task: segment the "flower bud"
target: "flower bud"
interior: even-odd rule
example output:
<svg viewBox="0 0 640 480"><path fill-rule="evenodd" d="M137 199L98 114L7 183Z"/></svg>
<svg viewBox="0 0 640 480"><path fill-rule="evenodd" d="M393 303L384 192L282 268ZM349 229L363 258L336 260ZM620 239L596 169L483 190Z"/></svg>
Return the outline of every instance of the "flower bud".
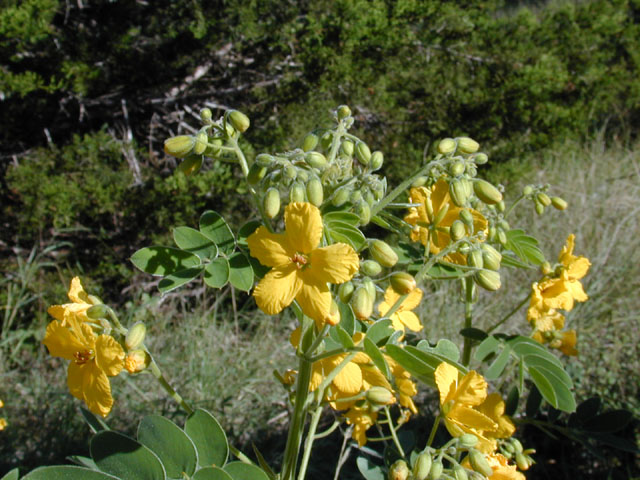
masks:
<svg viewBox="0 0 640 480"><path fill-rule="evenodd" d="M369 188L365 187L363 187L364 194L363 195L364 199L371 208L375 202L375 198L373 194Z"/></svg>
<svg viewBox="0 0 640 480"><path fill-rule="evenodd" d="M455 205L459 207L464 207L468 199L468 192L466 186L461 179L453 179L449 185L449 193L452 200Z"/></svg>
<svg viewBox="0 0 640 480"><path fill-rule="evenodd" d="M314 151L310 151L305 154L305 160L311 167L316 168L323 170L328 164L326 157L322 154Z"/></svg>
<svg viewBox="0 0 640 480"><path fill-rule="evenodd" d="M200 110L200 117L201 121L205 124L211 124L212 114L212 113L211 109L205 107Z"/></svg>
<svg viewBox="0 0 640 480"><path fill-rule="evenodd" d="M479 148L479 143L472 139L468 137L459 137L457 140L457 147L460 152L467 154L471 154L477 152Z"/></svg>
<svg viewBox="0 0 640 480"><path fill-rule="evenodd" d="M530 464L527 458L523 453L517 452L515 455L515 461L517 466L519 470L525 471L529 469L530 465Z"/></svg>
<svg viewBox="0 0 640 480"><path fill-rule="evenodd" d="M466 230L465 226L463 222L459 220L455 220L452 224L450 228L450 235L453 241L458 241L466 235Z"/></svg>
<svg viewBox="0 0 640 480"><path fill-rule="evenodd" d="M238 132L243 133L248 129L250 125L250 121L248 117L243 113L237 110L232 110L227 113L227 120Z"/></svg>
<svg viewBox="0 0 640 480"><path fill-rule="evenodd" d="M418 187L424 186L427 183L428 177L424 176L420 176L415 179L411 186L415 188Z"/></svg>
<svg viewBox="0 0 640 480"><path fill-rule="evenodd" d="M319 141L319 140L318 136L313 133L309 133L304 139L302 145L302 149L304 152L308 152L314 149L317 145Z"/></svg>
<svg viewBox="0 0 640 480"><path fill-rule="evenodd" d="M341 120L350 116L351 116L351 109L346 105L340 105L337 110L337 115L339 120Z"/></svg>
<svg viewBox="0 0 640 480"><path fill-rule="evenodd" d="M313 177L307 184L306 190L308 201L314 205L314 206L319 207L322 205L324 197L323 188L322 184L319 178Z"/></svg>
<svg viewBox="0 0 640 480"><path fill-rule="evenodd" d="M350 202L354 204L354 205L362 201L363 200L363 196L360 190L353 190L351 193L350 198Z"/></svg>
<svg viewBox="0 0 640 480"><path fill-rule="evenodd" d="M496 230L497 232L497 236L498 240L501 245L506 246L507 244L507 238L506 233L502 228L498 227Z"/></svg>
<svg viewBox="0 0 640 480"><path fill-rule="evenodd" d="M523 447L520 441L516 438L511 437L511 442L516 452L523 452Z"/></svg>
<svg viewBox="0 0 640 480"><path fill-rule="evenodd" d="M263 153L260 154L255 157L255 164L257 164L261 166L266 167L270 166L274 161L275 160L273 156L269 154Z"/></svg>
<svg viewBox="0 0 640 480"><path fill-rule="evenodd" d="M467 256L467 264L468 266L480 269L483 268L483 260L482 251L479 249L475 249L470 252Z"/></svg>
<svg viewBox="0 0 640 480"><path fill-rule="evenodd" d="M476 283L487 290L492 291L498 290L501 286L500 274L496 271L488 270L479 270L474 275L474 279Z"/></svg>
<svg viewBox="0 0 640 480"><path fill-rule="evenodd" d="M449 165L449 174L453 177L457 177L463 174L465 170L465 166L464 162L458 160L454 162Z"/></svg>
<svg viewBox="0 0 640 480"><path fill-rule="evenodd" d="M350 190L349 186L342 186L335 191L331 198L331 204L337 207L341 206L348 201L351 194L351 190Z"/></svg>
<svg viewBox="0 0 640 480"><path fill-rule="evenodd" d="M338 295L340 299L343 303L348 303L352 296L355 289L354 284L350 281L341 284L338 288Z"/></svg>
<svg viewBox="0 0 640 480"><path fill-rule="evenodd" d="M375 171L381 168L383 164L384 159L383 154L381 151L374 151L371 157L370 164L370 170Z"/></svg>
<svg viewBox="0 0 640 480"><path fill-rule="evenodd" d="M297 174L297 179L302 182L307 182L309 179L309 172L306 170L302 169L298 169Z"/></svg>
<svg viewBox="0 0 640 480"><path fill-rule="evenodd" d="M369 318L373 312L374 300L370 295L368 290L364 286L360 286L355 291L350 302L355 315L360 320L365 320Z"/></svg>
<svg viewBox="0 0 640 480"><path fill-rule="evenodd" d="M264 197L263 204L263 208L266 216L271 219L278 215L280 208L280 195L278 189L273 187L268 189Z"/></svg>
<svg viewBox="0 0 640 480"><path fill-rule="evenodd" d="M546 261L542 263L540 267L541 273L544 275L549 275L553 270L549 262L547 261Z"/></svg>
<svg viewBox="0 0 640 480"><path fill-rule="evenodd" d="M372 154L370 150L366 143L360 141L357 144L355 149L356 157L361 164L365 166L369 165Z"/></svg>
<svg viewBox="0 0 640 480"><path fill-rule="evenodd" d="M428 477L429 480L437 480L441 478L443 471L443 465L442 461L438 459L432 464Z"/></svg>
<svg viewBox="0 0 640 480"><path fill-rule="evenodd" d="M432 458L430 453L424 450L417 458L414 465L413 470L413 476L415 480L425 480L428 476L432 466Z"/></svg>
<svg viewBox="0 0 640 480"><path fill-rule="evenodd" d="M453 475L455 479L456 480L468 480L468 475L466 469L460 465L454 465L453 468Z"/></svg>
<svg viewBox="0 0 640 480"><path fill-rule="evenodd" d="M445 155L449 154L454 152L456 148L456 141L450 138L445 138L439 142L437 149L440 154Z"/></svg>
<svg viewBox="0 0 640 480"><path fill-rule="evenodd" d="M472 157L473 161L478 165L482 165L487 163L488 159L488 156L484 153L478 153Z"/></svg>
<svg viewBox="0 0 640 480"><path fill-rule="evenodd" d="M551 204L551 200L547 194L543 192L539 192L536 196L537 201L545 207L549 206Z"/></svg>
<svg viewBox="0 0 640 480"><path fill-rule="evenodd" d="M505 211L506 207L504 200L502 201L501 201L496 204L496 208L497 208L499 212L503 213Z"/></svg>
<svg viewBox="0 0 640 480"><path fill-rule="evenodd" d="M143 343L146 335L146 328L145 324L141 322L138 322L132 326L127 333L125 339L125 345L128 350L136 349Z"/></svg>
<svg viewBox="0 0 640 480"><path fill-rule="evenodd" d="M102 304L96 304L86 310L86 315L91 319L95 320L103 318L106 318L109 309L106 305Z"/></svg>
<svg viewBox="0 0 640 480"><path fill-rule="evenodd" d="M321 147L325 150L329 150L332 144L333 140L333 133L330 131L326 131L323 135L320 140L320 143Z"/></svg>
<svg viewBox="0 0 640 480"><path fill-rule="evenodd" d="M524 196L528 196L532 194L533 192L533 187L530 185L526 185L523 190L523 194Z"/></svg>
<svg viewBox="0 0 640 480"><path fill-rule="evenodd" d="M488 244L484 243L481 245L483 264L485 268L492 270L499 270L501 264L502 256L495 248Z"/></svg>
<svg viewBox="0 0 640 480"><path fill-rule="evenodd" d="M395 292L401 295L407 294L414 290L417 286L417 284L414 277L408 273L404 272L396 272L391 275L390 279L390 283Z"/></svg>
<svg viewBox="0 0 640 480"><path fill-rule="evenodd" d="M353 156L355 147L354 143L350 140L346 139L345 141L344 139L341 145L341 151L346 155L350 157Z"/></svg>
<svg viewBox="0 0 640 480"><path fill-rule="evenodd" d="M473 224L473 216L471 212L467 209L464 209L459 212L459 216L461 220L466 226L471 227Z"/></svg>
<svg viewBox="0 0 640 480"><path fill-rule="evenodd" d="M398 256L396 252L385 242L376 238L375 240L371 241L369 245L369 250L372 257L381 265L388 268L393 267L398 261Z"/></svg>
<svg viewBox="0 0 640 480"><path fill-rule="evenodd" d="M340 321L341 317L338 304L332 299L330 308L329 313L325 319L326 323L332 326L337 325Z"/></svg>
<svg viewBox="0 0 640 480"><path fill-rule="evenodd" d="M141 349L137 349L129 352L125 358L125 369L131 374L139 373L148 367L151 362L151 358L147 351Z"/></svg>
<svg viewBox="0 0 640 480"><path fill-rule="evenodd" d="M477 450L473 449L469 451L469 459L473 470L487 477L493 476L493 471L488 462L484 454Z"/></svg>
<svg viewBox="0 0 640 480"><path fill-rule="evenodd" d="M183 158L187 156L193 149L195 145L196 141L195 137L188 135L180 135L165 140L164 145L164 152L177 158Z"/></svg>
<svg viewBox="0 0 640 480"><path fill-rule="evenodd" d="M305 193L306 191L304 186L299 182L294 182L291 188L289 196L290 202L294 203L297 202L305 202Z"/></svg>
<svg viewBox="0 0 640 480"><path fill-rule="evenodd" d="M254 163L250 168L247 176L247 180L249 184L254 185L258 183L259 181L263 179L267 172L267 168L258 164L259 163Z"/></svg>
<svg viewBox="0 0 640 480"><path fill-rule="evenodd" d="M208 137L207 132L199 131L195 138L195 143L193 148L193 152L197 155L201 155L206 150L208 141Z"/></svg>
<svg viewBox="0 0 640 480"><path fill-rule="evenodd" d="M374 260L366 260L360 263L360 270L364 275L371 276L376 276L380 274L382 270L382 268L380 264Z"/></svg>
<svg viewBox="0 0 640 480"><path fill-rule="evenodd" d="M392 392L385 388L380 386L373 386L366 392L366 398L372 405L377 406L383 406L392 404L395 402L395 398Z"/></svg>
<svg viewBox="0 0 640 480"><path fill-rule="evenodd" d="M502 201L503 197L501 192L494 186L490 183L484 180L479 179L474 182L474 191L477 197L483 202L489 205L492 205Z"/></svg>
<svg viewBox="0 0 640 480"><path fill-rule="evenodd" d="M460 445L466 448L470 448L475 446L478 442L478 438L475 434L466 433L459 437Z"/></svg>
<svg viewBox="0 0 640 480"><path fill-rule="evenodd" d="M389 470L388 476L388 480L407 480L410 472L406 462L401 459L392 464Z"/></svg>
<svg viewBox="0 0 640 480"><path fill-rule="evenodd" d="M544 205L538 201L536 199L535 204L535 210L538 215L542 215L544 212Z"/></svg>
<svg viewBox="0 0 640 480"><path fill-rule="evenodd" d="M563 199L560 197L554 196L556 197L551 197L551 202L552 206L558 210L565 210L568 206L567 202Z"/></svg>
<svg viewBox="0 0 640 480"><path fill-rule="evenodd" d="M360 220L360 225L364 226L368 224L371 218L371 214L370 207L367 202L363 201L359 201L354 207L355 213L359 216Z"/></svg>

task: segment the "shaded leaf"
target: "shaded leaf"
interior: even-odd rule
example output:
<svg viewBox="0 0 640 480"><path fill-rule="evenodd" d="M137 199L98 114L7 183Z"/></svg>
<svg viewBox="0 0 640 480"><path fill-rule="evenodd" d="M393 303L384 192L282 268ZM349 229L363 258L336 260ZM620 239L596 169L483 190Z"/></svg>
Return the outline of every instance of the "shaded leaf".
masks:
<svg viewBox="0 0 640 480"><path fill-rule="evenodd" d="M131 258L132 263L139 269L149 274L156 276L164 276L177 271L187 269L201 264L200 258L196 255L176 248L157 246L143 248L134 253Z"/></svg>
<svg viewBox="0 0 640 480"><path fill-rule="evenodd" d="M204 268L204 280L205 284L213 288L221 288L226 285L229 279L230 271L229 261L224 257L217 257Z"/></svg>
<svg viewBox="0 0 640 480"><path fill-rule="evenodd" d="M234 480L231 476L221 468L213 466L209 467L205 467L198 470L191 478L191 480Z"/></svg>
<svg viewBox="0 0 640 480"><path fill-rule="evenodd" d="M159 458L148 448L128 436L112 431L103 431L96 434L90 441L90 452L92 458L100 470L120 478L130 480L166 480L166 472Z"/></svg>
<svg viewBox="0 0 640 480"><path fill-rule="evenodd" d="M374 364L378 369L386 378L390 378L390 374L388 366L381 352L374 342L369 338L365 336L364 343L364 348L365 352L372 360Z"/></svg>
<svg viewBox="0 0 640 480"><path fill-rule="evenodd" d="M35 469L24 477L23 480L120 480L118 477L77 466L46 466ZM17 469L13 470L17 472ZM13 477L7 477L10 479Z"/></svg>
<svg viewBox="0 0 640 480"><path fill-rule="evenodd" d="M231 475L234 480L270 480L266 473L256 466L237 461L235 462L231 462L224 466L224 470Z"/></svg>
<svg viewBox="0 0 640 480"><path fill-rule="evenodd" d="M181 227L176 227L173 231L173 237L176 244L180 249L193 253L202 259L211 259L216 257L218 253L218 249L214 242L199 231L189 227L183 226Z"/></svg>
<svg viewBox="0 0 640 480"><path fill-rule="evenodd" d="M386 480L386 476L383 470L380 466L376 465L370 461L367 457L361 456L357 458L356 463L359 471L363 476L367 480Z"/></svg>
<svg viewBox="0 0 640 480"><path fill-rule="evenodd" d="M201 215L199 224L200 232L212 241L217 246L219 251L227 256L235 250L235 239L233 233L224 219L221 215L214 211L206 211Z"/></svg>
<svg viewBox="0 0 640 480"><path fill-rule="evenodd" d="M241 252L236 252L229 257L229 265L230 269L229 274L229 282L236 288L243 291L248 291L253 287L254 279L254 273L247 257Z"/></svg>
<svg viewBox="0 0 640 480"><path fill-rule="evenodd" d="M204 270L204 266L199 266L197 267L193 267L175 272L168 275L161 280L158 285L159 292L165 293L169 292L193 280Z"/></svg>

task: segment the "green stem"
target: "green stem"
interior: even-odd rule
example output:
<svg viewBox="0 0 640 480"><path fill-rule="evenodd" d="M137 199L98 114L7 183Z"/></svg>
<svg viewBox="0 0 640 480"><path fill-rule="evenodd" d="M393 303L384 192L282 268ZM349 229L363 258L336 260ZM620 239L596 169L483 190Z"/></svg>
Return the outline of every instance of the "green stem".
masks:
<svg viewBox="0 0 640 480"><path fill-rule="evenodd" d="M528 302L531 296L531 292L513 309L499 321L488 329L485 333L490 333L498 327L503 324L517 312L523 306Z"/></svg>
<svg viewBox="0 0 640 480"><path fill-rule="evenodd" d="M309 428L305 442L305 446L298 476L298 480L304 480L313 444L314 440L316 439L315 435L321 416L323 410L322 406L317 406L315 410L313 411Z"/></svg>
<svg viewBox="0 0 640 480"><path fill-rule="evenodd" d="M192 414L194 410L187 403L168 382L163 375L160 369L153 358L152 358L149 365L149 369L153 375L165 390L183 409L188 415Z"/></svg>
<svg viewBox="0 0 640 480"><path fill-rule="evenodd" d="M247 457L244 453L239 450L231 445L229 445L229 449L233 455L237 458L242 462L248 464L253 464L255 463L251 461L251 459Z"/></svg>
<svg viewBox="0 0 640 480"><path fill-rule="evenodd" d="M371 209L371 217L374 217L377 213L383 209L412 184L415 180L417 178L427 172L431 167L432 163L430 163L425 166L419 170L413 175L401 183L392 190L388 195L375 205Z"/></svg>
<svg viewBox="0 0 640 480"><path fill-rule="evenodd" d="M330 435L332 433L339 427L341 423L338 421L334 421L334 423L326 430L320 433L316 434L315 433L314 439L320 439Z"/></svg>
<svg viewBox="0 0 640 480"><path fill-rule="evenodd" d="M436 432L440 422L442 418L443 417L439 414L436 418L435 420L428 439L427 443L427 447L430 447L435 437Z"/></svg>
<svg viewBox="0 0 640 480"><path fill-rule="evenodd" d="M465 290L465 319L464 328L470 328L472 324L473 279L470 277L464 278ZM468 366L470 361L471 353L472 339L465 336L462 357L462 363L464 366Z"/></svg>
<svg viewBox="0 0 640 480"><path fill-rule="evenodd" d="M405 458L405 453L401 445L397 436L396 431L390 412L389 407L385 405L384 409L388 422L389 429L395 445L398 451L402 458Z"/></svg>
<svg viewBox="0 0 640 480"><path fill-rule="evenodd" d="M309 361L309 355L313 353L318 347L322 342L327 335L330 328L330 324L325 324L323 328L310 346L303 354Z"/></svg>
<svg viewBox="0 0 640 480"><path fill-rule="evenodd" d="M506 219L508 216L513 210L525 197L525 195L521 195L509 208L504 214L503 217L504 218Z"/></svg>

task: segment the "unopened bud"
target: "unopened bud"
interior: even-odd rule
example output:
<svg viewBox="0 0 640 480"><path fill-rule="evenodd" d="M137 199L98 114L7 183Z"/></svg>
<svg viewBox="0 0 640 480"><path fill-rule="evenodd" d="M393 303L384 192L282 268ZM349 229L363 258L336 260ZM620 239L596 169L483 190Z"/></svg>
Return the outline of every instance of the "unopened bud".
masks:
<svg viewBox="0 0 640 480"><path fill-rule="evenodd" d="M249 184L254 185L258 183L259 181L263 179L267 172L267 168L258 164L259 163L254 163L250 168L247 176L247 180Z"/></svg>
<svg viewBox="0 0 640 480"><path fill-rule="evenodd" d="M538 201L536 199L535 204L535 210L538 215L542 215L544 212L544 205Z"/></svg>
<svg viewBox="0 0 640 480"><path fill-rule="evenodd" d="M413 276L408 273L404 272L396 272L391 275L390 279L390 283L395 292L401 295L407 294L413 291L417 286L416 280Z"/></svg>
<svg viewBox="0 0 640 480"><path fill-rule="evenodd" d="M351 108L346 105L340 105L337 110L337 115L339 120L341 120L350 116L351 116Z"/></svg>
<svg viewBox="0 0 640 480"><path fill-rule="evenodd" d="M426 480L428 476L432 466L432 458L430 453L425 451L420 454L416 460L414 465L413 472L413 476L415 480Z"/></svg>
<svg viewBox="0 0 640 480"><path fill-rule="evenodd" d="M479 270L474 275L474 279L476 283L487 290L492 291L498 290L501 286L500 274L496 271L488 270Z"/></svg>
<svg viewBox="0 0 640 480"><path fill-rule="evenodd" d="M366 392L366 397L369 402L375 406L383 406L392 404L395 402L395 398L393 394L387 389L383 387L379 386L373 386Z"/></svg>
<svg viewBox="0 0 640 480"><path fill-rule="evenodd" d="M449 174L453 177L457 177L462 174L465 170L465 166L464 162L460 161L455 161L449 165Z"/></svg>
<svg viewBox="0 0 640 480"><path fill-rule="evenodd" d="M97 304L90 307L86 310L86 315L91 319L95 320L103 318L106 318L109 310L107 306L103 304Z"/></svg>
<svg viewBox="0 0 640 480"><path fill-rule="evenodd" d="M488 156L484 153L478 153L472 157L474 162L478 165L482 165L488 162Z"/></svg>
<svg viewBox="0 0 640 480"><path fill-rule="evenodd" d="M456 148L456 141L450 138L445 138L439 142L437 149L440 154L445 155L449 154L454 152Z"/></svg>
<svg viewBox="0 0 640 480"><path fill-rule="evenodd" d="M359 222L362 226L366 225L370 222L371 218L371 212L370 207L368 203L364 201L361 201L356 204L354 208L355 212L360 218L360 222Z"/></svg>
<svg viewBox="0 0 640 480"><path fill-rule="evenodd" d="M459 212L459 216L462 222L470 228L473 224L473 216L471 212L467 209L464 209Z"/></svg>
<svg viewBox="0 0 640 480"><path fill-rule="evenodd" d="M386 242L376 239L370 242L369 249L371 256L381 265L387 268L393 267L398 261L398 255Z"/></svg>
<svg viewBox="0 0 640 480"><path fill-rule="evenodd" d="M469 459L473 470L487 477L493 476L493 471L486 458L484 454L477 450L473 449L469 451Z"/></svg>
<svg viewBox="0 0 640 480"><path fill-rule="evenodd" d="M212 117L212 113L211 109L207 108L202 108L200 111L200 115L201 121L205 124L210 124L211 122Z"/></svg>
<svg viewBox="0 0 640 480"><path fill-rule="evenodd" d="M193 149L195 145L196 141L195 137L188 135L180 135L165 140L164 145L164 150L166 154L171 155L177 158L183 158L187 156Z"/></svg>
<svg viewBox="0 0 640 480"><path fill-rule="evenodd" d="M557 197L551 197L551 202L552 206L558 210L564 210L568 207L568 203L563 199L560 197L555 196Z"/></svg>
<svg viewBox="0 0 640 480"><path fill-rule="evenodd" d="M383 154L381 151L374 151L371 157L370 164L370 170L375 171L381 168L383 164L384 159Z"/></svg>
<svg viewBox="0 0 640 480"><path fill-rule="evenodd" d="M280 208L280 195L279 190L273 187L268 189L264 197L263 204L263 208L266 216L271 219L278 215Z"/></svg>
<svg viewBox="0 0 640 480"><path fill-rule="evenodd" d="M502 255L495 248L488 244L483 243L481 247L484 268L492 270L499 270L501 265Z"/></svg>
<svg viewBox="0 0 640 480"><path fill-rule="evenodd" d="M380 264L374 260L366 260L360 263L360 270L364 275L371 276L376 276L380 274L382 270L382 268Z"/></svg>
<svg viewBox="0 0 640 480"><path fill-rule="evenodd" d="M341 206L349 200L351 193L349 186L343 186L336 190L331 198L331 204L338 207Z"/></svg>
<svg viewBox="0 0 640 480"><path fill-rule="evenodd" d="M333 140L333 133L330 131L326 131L323 135L320 140L321 147L325 150L329 150L332 144Z"/></svg>
<svg viewBox="0 0 640 480"><path fill-rule="evenodd" d="M520 441L516 438L511 438L511 442L516 452L523 452L523 447Z"/></svg>
<svg viewBox="0 0 640 480"><path fill-rule="evenodd" d="M523 190L523 194L524 196L528 196L532 194L533 192L533 187L530 185L526 185Z"/></svg>
<svg viewBox="0 0 640 480"><path fill-rule="evenodd" d="M484 180L479 179L474 182L474 191L477 197L483 202L489 205L493 205L502 201L503 197L502 193L494 186L490 183Z"/></svg>
<svg viewBox="0 0 640 480"><path fill-rule="evenodd" d="M151 358L147 351L140 349L129 352L125 358L125 369L131 374L139 373L147 368L151 362Z"/></svg>
<svg viewBox="0 0 640 480"><path fill-rule="evenodd" d="M460 445L466 448L470 448L475 446L478 442L478 438L475 434L466 433L459 437Z"/></svg>
<svg viewBox="0 0 640 480"><path fill-rule="evenodd" d="M308 152L314 149L317 145L319 141L319 140L318 136L313 133L309 133L303 140L302 149L304 152Z"/></svg>
<svg viewBox="0 0 640 480"><path fill-rule="evenodd" d="M497 233L497 238L500 244L506 247L508 240L506 233L502 228L499 227L496 229Z"/></svg>
<svg viewBox="0 0 640 480"><path fill-rule="evenodd" d="M545 193L543 192L539 192L536 196L537 201L539 202L545 207L549 206L551 204L551 200L549 196Z"/></svg>
<svg viewBox="0 0 640 480"><path fill-rule="evenodd" d="M289 196L290 202L294 203L297 202L305 202L305 195L306 191L304 186L299 182L294 182L291 188Z"/></svg>
<svg viewBox="0 0 640 480"><path fill-rule="evenodd" d="M367 144L363 142L358 142L355 149L356 157L361 164L365 166L369 165L371 157L371 152Z"/></svg>
<svg viewBox="0 0 640 480"><path fill-rule="evenodd" d="M428 181L428 177L424 176L419 176L421 177L417 177L413 182L411 186L415 188L424 186L427 182Z"/></svg>
<svg viewBox="0 0 640 480"><path fill-rule="evenodd" d="M273 156L269 154L263 153L260 154L255 157L255 164L257 164L261 166L266 167L270 166L274 161L275 160Z"/></svg>
<svg viewBox="0 0 640 480"><path fill-rule="evenodd" d="M337 325L340 321L341 317L339 308L336 302L332 299L330 308L329 313L325 318L325 322L330 325Z"/></svg>
<svg viewBox="0 0 640 480"><path fill-rule="evenodd" d="M206 150L208 141L208 136L206 132L201 131L196 135L195 140L196 140L193 148L193 152L197 155L201 155Z"/></svg>
<svg viewBox="0 0 640 480"><path fill-rule="evenodd" d="M374 300L370 295L368 290L364 286L360 286L355 291L350 302L355 315L360 320L365 320L369 318L373 312Z"/></svg>
<svg viewBox="0 0 640 480"><path fill-rule="evenodd" d="M343 140L342 144L341 145L341 151L346 155L350 157L353 155L355 147L354 143L350 140L346 139L348 140Z"/></svg>
<svg viewBox="0 0 640 480"><path fill-rule="evenodd" d="M464 182L460 179L453 179L449 185L449 193L452 200L455 205L459 207L464 207L466 204L469 196L468 191Z"/></svg>
<svg viewBox="0 0 640 480"><path fill-rule="evenodd" d="M450 228L450 235L453 241L458 241L466 235L466 230L465 226L463 222L459 220L455 220L452 224Z"/></svg>
<svg viewBox="0 0 640 480"><path fill-rule="evenodd" d="M340 299L343 303L348 303L352 296L355 289L354 284L350 281L341 284L338 288L338 295Z"/></svg>
<svg viewBox="0 0 640 480"><path fill-rule="evenodd" d="M467 257L467 265L471 267L478 268L478 269L483 268L483 264L482 251L479 249L475 249L470 252Z"/></svg>
<svg viewBox="0 0 640 480"><path fill-rule="evenodd" d="M322 154L314 151L310 151L305 154L305 160L311 167L316 168L323 170L328 164L326 157Z"/></svg>
<svg viewBox="0 0 640 480"><path fill-rule="evenodd" d="M438 459L438 460L434 461L431 467L428 477L429 480L438 480L442 477L443 469L444 469L442 461Z"/></svg>
<svg viewBox="0 0 640 480"><path fill-rule="evenodd" d="M479 143L472 139L468 137L459 137L457 140L457 146L459 151L466 154L471 154L477 152L479 148Z"/></svg>
<svg viewBox="0 0 640 480"><path fill-rule="evenodd" d="M406 462L401 459L393 463L389 469L388 478L390 480L407 480L409 476L410 472Z"/></svg>
<svg viewBox="0 0 640 480"><path fill-rule="evenodd" d="M499 212L503 213L505 211L506 207L504 200L497 203L496 206Z"/></svg>
<svg viewBox="0 0 640 480"><path fill-rule="evenodd" d="M314 205L314 206L319 207L322 205L324 197L323 188L322 184L319 178L313 177L307 184L306 190L308 201Z"/></svg>
<svg viewBox="0 0 640 480"><path fill-rule="evenodd" d="M527 458L523 453L517 452L515 455L515 461L517 466L519 470L525 471L529 469L530 465L530 464Z"/></svg>
<svg viewBox="0 0 640 480"><path fill-rule="evenodd" d="M454 465L453 470L453 475L455 479L456 480L468 480L468 475L466 469L460 465Z"/></svg>
<svg viewBox="0 0 640 480"><path fill-rule="evenodd" d="M125 345L128 350L136 349L143 343L146 335L146 327L144 323L138 322L131 327L127 333L125 339Z"/></svg>
<svg viewBox="0 0 640 480"><path fill-rule="evenodd" d="M243 113L237 110L233 110L228 112L227 113L227 120L238 132L243 133L248 129L250 125L250 121L248 117Z"/></svg>

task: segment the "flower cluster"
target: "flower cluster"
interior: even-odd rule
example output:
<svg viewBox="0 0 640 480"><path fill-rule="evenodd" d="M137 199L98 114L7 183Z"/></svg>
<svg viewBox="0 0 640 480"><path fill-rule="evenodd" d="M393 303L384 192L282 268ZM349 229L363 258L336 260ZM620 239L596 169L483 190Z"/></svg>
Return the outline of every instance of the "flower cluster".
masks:
<svg viewBox="0 0 640 480"><path fill-rule="evenodd" d="M568 236L566 244L560 252L558 265L553 269L548 265L549 276L540 282L533 283L530 305L527 312L527 318L534 330L532 337L540 343L548 343L550 347L558 349L566 355L577 355L576 343L577 339L575 330L562 331L565 324L565 317L559 310L571 311L576 301L584 303L588 298L580 281L587 273L591 264L587 258L573 255L575 236L572 234Z"/></svg>

